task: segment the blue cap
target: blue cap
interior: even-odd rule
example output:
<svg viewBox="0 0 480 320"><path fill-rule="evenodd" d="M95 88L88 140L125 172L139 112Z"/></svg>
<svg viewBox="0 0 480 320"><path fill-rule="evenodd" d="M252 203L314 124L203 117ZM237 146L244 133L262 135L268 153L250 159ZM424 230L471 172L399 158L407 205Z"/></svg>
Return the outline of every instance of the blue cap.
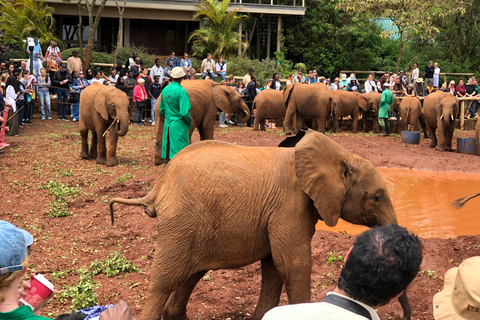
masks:
<svg viewBox="0 0 480 320"><path fill-rule="evenodd" d="M23 266L22 263L27 254L27 247L33 244L33 237L26 231L18 228L6 221L0 220L0 275L6 274L11 272L23 270Z"/></svg>

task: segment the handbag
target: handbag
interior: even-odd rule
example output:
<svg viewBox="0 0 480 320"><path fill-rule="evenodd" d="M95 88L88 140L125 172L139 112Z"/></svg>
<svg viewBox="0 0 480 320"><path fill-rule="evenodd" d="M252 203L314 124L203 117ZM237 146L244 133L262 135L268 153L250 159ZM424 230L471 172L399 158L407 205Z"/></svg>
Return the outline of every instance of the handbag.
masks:
<svg viewBox="0 0 480 320"><path fill-rule="evenodd" d="M142 109L146 107L146 101L138 101L136 102L136 106L138 109Z"/></svg>
<svg viewBox="0 0 480 320"><path fill-rule="evenodd" d="M80 93L76 92L70 92L70 101L76 103L74 102L78 102L79 101Z"/></svg>

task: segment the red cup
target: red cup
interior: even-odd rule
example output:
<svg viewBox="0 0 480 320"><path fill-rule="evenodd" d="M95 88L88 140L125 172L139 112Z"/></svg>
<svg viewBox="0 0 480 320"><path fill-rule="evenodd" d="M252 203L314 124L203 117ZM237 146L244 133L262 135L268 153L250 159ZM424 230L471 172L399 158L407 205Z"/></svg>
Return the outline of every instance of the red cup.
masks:
<svg viewBox="0 0 480 320"><path fill-rule="evenodd" d="M20 302L31 307L34 311L54 290L54 285L49 281L41 274L37 274L31 282L30 285L31 285L30 289L26 293L25 299L21 297Z"/></svg>

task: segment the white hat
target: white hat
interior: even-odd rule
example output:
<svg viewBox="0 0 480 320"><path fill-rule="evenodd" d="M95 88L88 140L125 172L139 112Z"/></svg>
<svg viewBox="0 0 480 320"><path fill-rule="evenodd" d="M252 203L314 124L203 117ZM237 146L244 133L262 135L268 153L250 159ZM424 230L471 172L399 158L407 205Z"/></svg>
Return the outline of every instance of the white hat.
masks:
<svg viewBox="0 0 480 320"><path fill-rule="evenodd" d="M470 320L479 319L480 299L480 278L477 273L480 269L480 257L476 256L468 259L461 263L459 267L452 268L445 273L444 278L444 289L435 295L433 299L434 318L437 320L459 320L468 319Z"/></svg>
<svg viewBox="0 0 480 320"><path fill-rule="evenodd" d="M180 67L176 67L172 69L171 77L175 79L182 78L186 75L185 71Z"/></svg>

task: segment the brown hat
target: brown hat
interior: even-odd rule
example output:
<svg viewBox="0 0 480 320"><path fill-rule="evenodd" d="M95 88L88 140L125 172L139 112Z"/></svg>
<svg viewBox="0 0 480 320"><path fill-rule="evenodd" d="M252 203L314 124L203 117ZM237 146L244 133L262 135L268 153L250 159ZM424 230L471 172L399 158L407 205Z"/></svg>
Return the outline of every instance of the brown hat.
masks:
<svg viewBox="0 0 480 320"><path fill-rule="evenodd" d="M433 297L434 317L437 320L461 320L465 319L472 320L480 319L480 279L479 275L480 265L480 257L476 256L468 259L461 263L459 267L452 268L445 273L444 278L444 289Z"/></svg>

